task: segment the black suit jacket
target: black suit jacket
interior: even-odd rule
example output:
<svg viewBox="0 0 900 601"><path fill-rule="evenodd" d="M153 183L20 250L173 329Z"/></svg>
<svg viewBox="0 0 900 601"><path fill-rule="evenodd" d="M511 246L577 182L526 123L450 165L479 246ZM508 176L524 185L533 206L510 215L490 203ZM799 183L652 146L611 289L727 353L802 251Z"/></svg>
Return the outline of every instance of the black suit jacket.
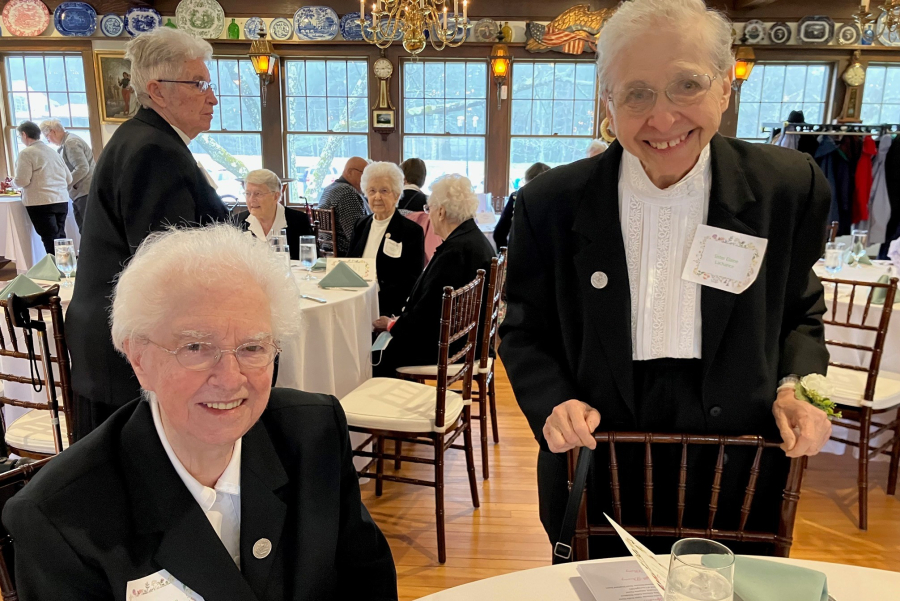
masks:
<svg viewBox="0 0 900 601"><path fill-rule="evenodd" d="M405 189L402 194L398 202L397 208L414 212L422 212L427 202L428 196L419 190L409 189Z"/></svg>
<svg viewBox="0 0 900 601"><path fill-rule="evenodd" d="M290 254L292 260L299 260L300 240L300 236L313 236L314 232L307 213L301 210L285 207L285 219L287 226L287 235ZM237 226L243 228L247 218L250 215L249 211L243 211L233 215L232 219Z"/></svg>
<svg viewBox="0 0 900 601"><path fill-rule="evenodd" d="M112 346L109 323L110 298L114 279L147 235L171 225L194 225L227 220L227 210L201 170L190 151L172 127L153 110L141 108L135 117L120 126L104 149L97 163L87 204L90 217L84 217L76 286L66 317L67 338L72 361L72 385L76 393L93 401L120 406L139 395L139 385L129 364Z"/></svg>
<svg viewBox="0 0 900 601"><path fill-rule="evenodd" d="M379 287L379 314L388 316L399 315L414 285L423 271L426 261L424 249L424 232L421 226L411 221L395 209L376 254L376 270ZM358 221L351 238L349 257L362 257L368 238L374 215L369 215ZM384 242L386 238L403 245L400 257L392 258L384 253Z"/></svg>
<svg viewBox="0 0 900 601"><path fill-rule="evenodd" d="M504 246L508 247L514 212L514 208L516 199L516 191L510 195L510 196L502 211L501 215L496 224L493 236L496 246L498 250Z"/></svg>
<svg viewBox="0 0 900 601"><path fill-rule="evenodd" d="M21 601L90 601L125 600L126 583L165 570L209 601L256 601L372 599L397 599L395 568L387 542L361 502L344 412L334 397L273 388L267 409L243 438L241 462L241 498L240 571L234 563L199 506L174 469L158 437L147 401L136 401L116 412L105 424L51 462L4 509L3 522L15 539L16 583ZM254 558L253 543L265 537L273 544L268 557Z"/></svg>

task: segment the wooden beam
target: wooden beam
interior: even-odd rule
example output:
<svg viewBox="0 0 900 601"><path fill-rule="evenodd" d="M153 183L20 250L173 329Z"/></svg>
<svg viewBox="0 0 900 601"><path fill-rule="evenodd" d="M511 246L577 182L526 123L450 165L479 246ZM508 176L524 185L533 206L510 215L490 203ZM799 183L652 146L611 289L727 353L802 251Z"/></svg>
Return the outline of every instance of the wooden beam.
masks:
<svg viewBox="0 0 900 601"><path fill-rule="evenodd" d="M768 5L773 4L779 0L735 0L734 6L736 10L741 10L753 8L757 8Z"/></svg>

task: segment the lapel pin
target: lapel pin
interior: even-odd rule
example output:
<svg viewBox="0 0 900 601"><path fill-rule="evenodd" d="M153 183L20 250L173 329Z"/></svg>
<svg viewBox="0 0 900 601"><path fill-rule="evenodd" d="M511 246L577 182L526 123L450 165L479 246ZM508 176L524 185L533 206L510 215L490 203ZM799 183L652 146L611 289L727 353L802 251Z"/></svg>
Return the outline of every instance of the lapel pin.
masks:
<svg viewBox="0 0 900 601"><path fill-rule="evenodd" d="M268 538L260 538L254 545L252 550L253 556L257 559L263 559L267 557L270 553L272 549L272 545Z"/></svg>
<svg viewBox="0 0 900 601"><path fill-rule="evenodd" d="M601 289L605 288L608 284L608 277L603 271L598 271L593 273L591 277L591 282L592 286L596 289Z"/></svg>

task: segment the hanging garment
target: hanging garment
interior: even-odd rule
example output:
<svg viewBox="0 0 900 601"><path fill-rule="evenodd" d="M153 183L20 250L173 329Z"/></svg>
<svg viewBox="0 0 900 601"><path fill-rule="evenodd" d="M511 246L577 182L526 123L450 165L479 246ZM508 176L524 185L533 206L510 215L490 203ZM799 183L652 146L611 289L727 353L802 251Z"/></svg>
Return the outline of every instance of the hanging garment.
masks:
<svg viewBox="0 0 900 601"><path fill-rule="evenodd" d="M878 152L873 162L873 181L869 205L869 233L868 244L881 244L885 242L891 211L885 167L886 159L892 145L892 137L888 135L882 135L879 140Z"/></svg>
<svg viewBox="0 0 900 601"><path fill-rule="evenodd" d="M872 137L864 137L862 144L862 152L855 170L855 185L852 209L852 223L858 223L869 219L868 205L872 186L873 157L877 154L877 147Z"/></svg>
<svg viewBox="0 0 900 601"><path fill-rule="evenodd" d="M841 152L832 136L823 135L819 137L819 145L815 152L814 157L828 180L832 191L832 204L828 222L839 221L838 235L850 234L852 222L851 207L851 180L849 163L845 155Z"/></svg>
<svg viewBox="0 0 900 601"><path fill-rule="evenodd" d="M797 150L800 136L794 133L782 132L782 133L776 143L776 145L783 147L792 149Z"/></svg>
<svg viewBox="0 0 900 601"><path fill-rule="evenodd" d="M893 143L886 156L884 172L886 181L889 200L890 214L886 234L886 238L879 254L879 259L886 259L889 247L891 242L900 238L900 143Z"/></svg>

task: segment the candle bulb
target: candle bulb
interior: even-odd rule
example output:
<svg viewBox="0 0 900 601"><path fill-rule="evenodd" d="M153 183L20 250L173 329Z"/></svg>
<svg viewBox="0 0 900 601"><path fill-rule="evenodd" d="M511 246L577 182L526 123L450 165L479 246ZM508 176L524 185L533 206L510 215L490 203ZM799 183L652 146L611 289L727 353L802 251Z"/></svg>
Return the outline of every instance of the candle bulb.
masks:
<svg viewBox="0 0 900 601"><path fill-rule="evenodd" d="M360 19L364 19L365 15L364 14L365 0L360 0Z"/></svg>
<svg viewBox="0 0 900 601"><path fill-rule="evenodd" d="M467 21L467 8L468 0L464 0L463 5L464 6L463 13L463 20L465 24Z"/></svg>
<svg viewBox="0 0 900 601"><path fill-rule="evenodd" d="M862 0L862 7L864 11L868 11L870 2L869 0Z"/></svg>
<svg viewBox="0 0 900 601"><path fill-rule="evenodd" d="M454 0L454 19L458 19L459 14L458 7L458 0Z"/></svg>
<svg viewBox="0 0 900 601"><path fill-rule="evenodd" d="M443 28L446 32L447 28L447 7L445 6L443 10Z"/></svg>

